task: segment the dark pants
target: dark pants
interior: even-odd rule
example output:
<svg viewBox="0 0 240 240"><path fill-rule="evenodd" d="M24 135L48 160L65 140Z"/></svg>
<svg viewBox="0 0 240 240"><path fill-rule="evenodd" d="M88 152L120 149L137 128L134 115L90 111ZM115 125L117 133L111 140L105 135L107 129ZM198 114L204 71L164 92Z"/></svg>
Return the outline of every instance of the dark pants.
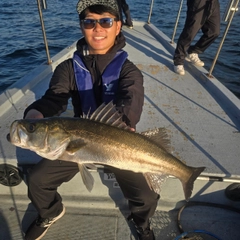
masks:
<svg viewBox="0 0 240 240"><path fill-rule="evenodd" d="M220 33L220 8L218 0L187 0L187 5L188 7L186 20L184 28L178 40L177 45L173 59L175 65L183 65L186 54L186 52L191 53L203 53L214 41L218 37ZM190 45L192 41L193 41L200 28L203 34L199 40L197 41L195 45L191 46Z"/></svg>
<svg viewBox="0 0 240 240"><path fill-rule="evenodd" d="M53 217L58 215L62 210L62 199L56 189L64 182L71 180L79 171L78 165L76 163L64 161L51 161L46 159L42 159L30 172L28 176L28 196L42 218ZM160 196L150 189L147 184L145 179L141 173L134 173L129 171L125 171L114 168L109 169L114 173L122 191L129 204L129 208L132 214L133 219L137 225L144 229L147 227L149 218L152 217L155 211L159 197Z"/></svg>
<svg viewBox="0 0 240 240"><path fill-rule="evenodd" d="M120 9L120 16L122 23L126 23L128 26L132 26L133 25L130 13L129 7L127 3L126 4L126 0L117 0L119 9ZM124 22L122 14L122 10L126 18L126 22Z"/></svg>

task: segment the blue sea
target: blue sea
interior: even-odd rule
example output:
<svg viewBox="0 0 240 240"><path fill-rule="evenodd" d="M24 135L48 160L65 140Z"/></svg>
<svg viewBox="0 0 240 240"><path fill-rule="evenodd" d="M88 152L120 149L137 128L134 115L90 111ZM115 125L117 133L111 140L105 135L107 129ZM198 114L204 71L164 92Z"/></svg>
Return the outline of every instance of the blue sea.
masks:
<svg viewBox="0 0 240 240"><path fill-rule="evenodd" d="M8 0L0 0L0 93L5 89L18 80L41 63L46 62L47 58L45 50L37 5L37 1L27 0L18 1ZM46 0L47 4L47 9L43 11L43 15L50 54L51 57L81 37L76 10L76 5L77 1L55 0ZM215 67L213 71L213 75L235 94L240 98L240 10L234 16ZM175 0L155 0L151 20L151 22L168 36L172 39L173 30L180 2ZM151 2L150 0L127 0L133 20L147 21ZM205 62L205 67L208 71L211 66L221 39L227 26L227 22L221 21L221 33L218 39L201 55L201 59ZM184 0L177 30L174 41L176 42L181 31L184 25L186 10L186 0ZM228 2L228 0L220 0L222 17Z"/></svg>

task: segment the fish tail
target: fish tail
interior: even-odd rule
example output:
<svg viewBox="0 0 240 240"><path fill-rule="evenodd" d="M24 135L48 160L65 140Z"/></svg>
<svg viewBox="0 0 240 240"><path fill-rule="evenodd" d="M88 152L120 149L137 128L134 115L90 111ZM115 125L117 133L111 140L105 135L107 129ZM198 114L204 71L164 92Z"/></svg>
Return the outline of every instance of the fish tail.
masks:
<svg viewBox="0 0 240 240"><path fill-rule="evenodd" d="M189 178L187 182L182 182L184 192L186 201L188 201L192 193L194 182L201 173L203 170L204 172L205 167L200 167L198 168L192 168L192 174Z"/></svg>

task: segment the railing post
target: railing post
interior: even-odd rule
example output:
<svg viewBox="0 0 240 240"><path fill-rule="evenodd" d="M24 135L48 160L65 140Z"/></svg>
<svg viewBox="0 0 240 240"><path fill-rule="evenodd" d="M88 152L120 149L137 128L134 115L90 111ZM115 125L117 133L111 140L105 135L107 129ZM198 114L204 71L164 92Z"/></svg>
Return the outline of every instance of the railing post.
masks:
<svg viewBox="0 0 240 240"><path fill-rule="evenodd" d="M181 0L179 7L179 8L176 20L174 29L171 41L170 43L173 44L174 42L174 40L176 32L177 27L179 20L180 15L183 3L183 0Z"/></svg>
<svg viewBox="0 0 240 240"><path fill-rule="evenodd" d="M152 0L151 3L150 8L149 15L147 23L150 24L150 22L152 11L154 0Z"/></svg>
<svg viewBox="0 0 240 240"><path fill-rule="evenodd" d="M46 8L46 1L44 0L37 0L38 6L39 15L42 29L43 37L46 50L47 60L47 62L49 65L53 62L52 61L50 57L48 46L46 35L44 24L42 13L42 9L41 4L45 10ZM42 3L39 2L42 1Z"/></svg>
<svg viewBox="0 0 240 240"><path fill-rule="evenodd" d="M212 72L214 68L219 55L223 44L228 31L232 21L234 15L237 10L238 12L238 6L239 0L229 0L228 5L225 11L223 18L223 19L226 23L228 20L228 23L224 32L222 39L220 43L216 54L211 67L207 75L208 77L212 77Z"/></svg>

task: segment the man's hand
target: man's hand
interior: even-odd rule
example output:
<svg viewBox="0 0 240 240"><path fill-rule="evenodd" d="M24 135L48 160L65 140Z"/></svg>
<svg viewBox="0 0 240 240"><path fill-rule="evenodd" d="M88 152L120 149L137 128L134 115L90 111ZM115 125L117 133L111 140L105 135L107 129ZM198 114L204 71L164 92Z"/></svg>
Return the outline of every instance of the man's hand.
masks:
<svg viewBox="0 0 240 240"><path fill-rule="evenodd" d="M25 117L25 119L33 119L44 118L43 114L37 110L36 109L32 109L28 111Z"/></svg>

